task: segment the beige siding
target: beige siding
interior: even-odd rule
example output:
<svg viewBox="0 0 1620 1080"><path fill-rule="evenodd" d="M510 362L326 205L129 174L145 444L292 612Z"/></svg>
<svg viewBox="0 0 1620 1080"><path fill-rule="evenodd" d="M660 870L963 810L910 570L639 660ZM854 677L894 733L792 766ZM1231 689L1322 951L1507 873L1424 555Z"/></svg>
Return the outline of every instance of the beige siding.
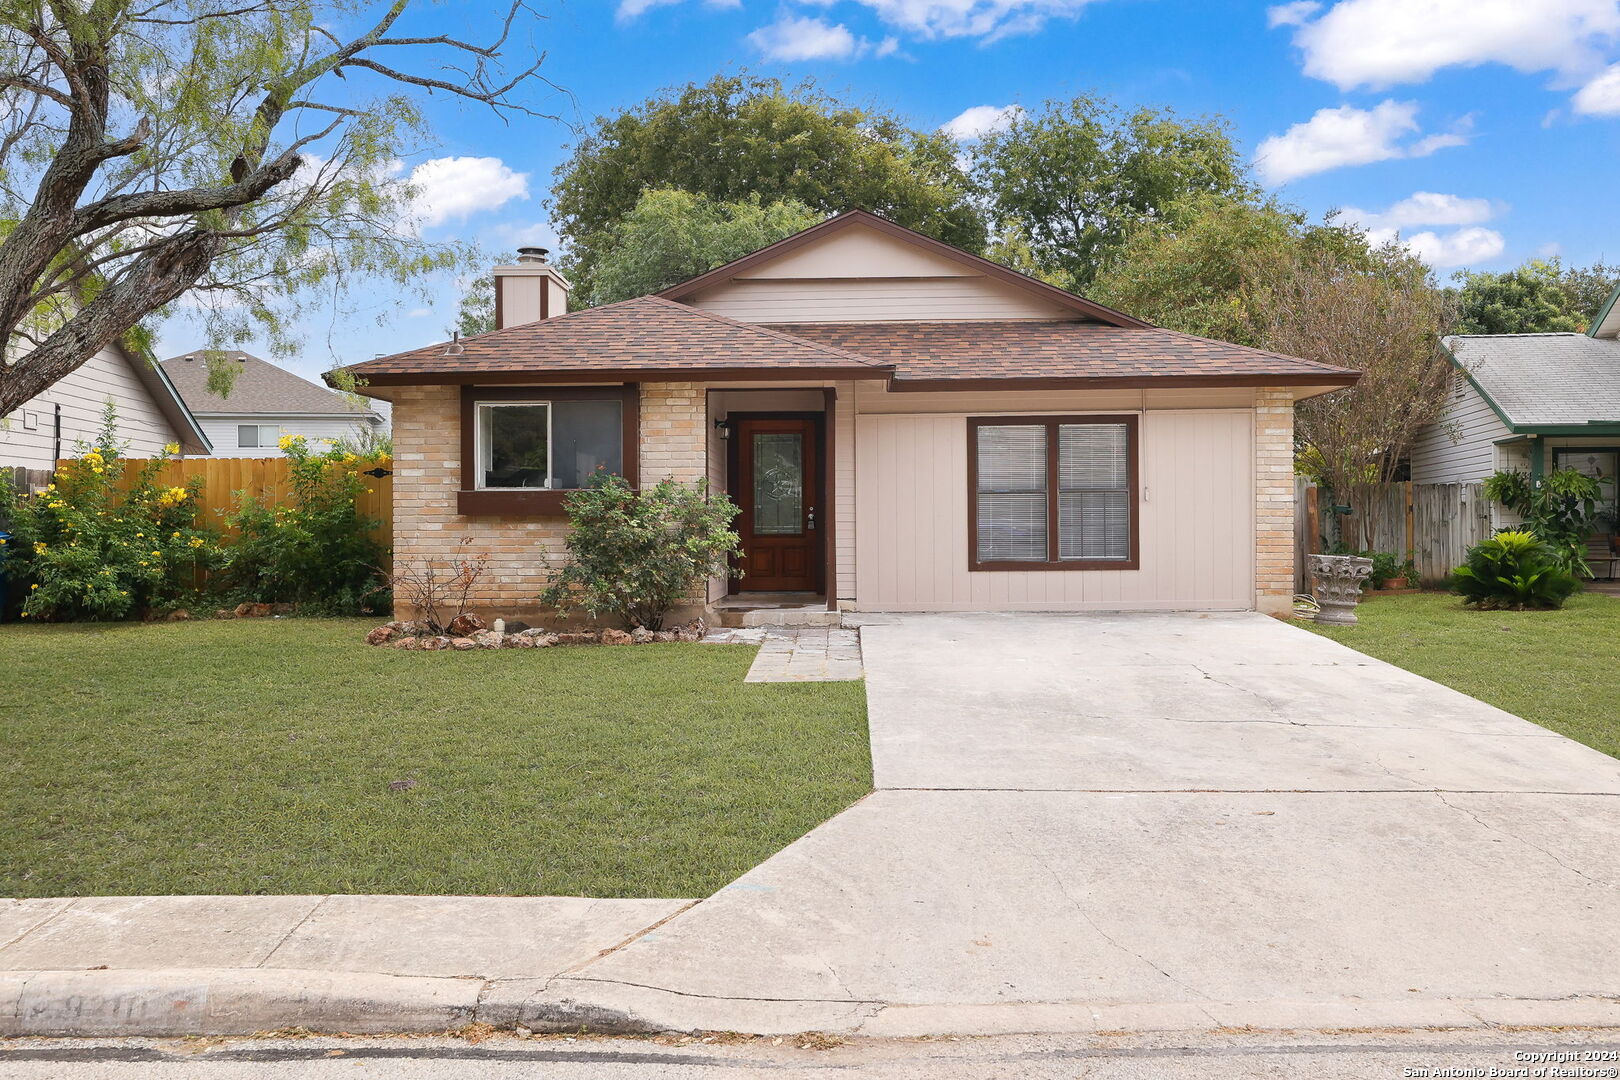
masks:
<svg viewBox="0 0 1620 1080"><path fill-rule="evenodd" d="M1247 609L1254 606L1254 524L1253 413L1250 409L1189 411L1154 410L1141 415L1140 570L1129 571L972 572L968 571L966 414L861 414L856 419L858 487L857 607L862 610L980 610Z"/></svg>
<svg viewBox="0 0 1620 1080"><path fill-rule="evenodd" d="M76 441L93 439L100 429L105 402L111 397L119 417L119 438L129 443L127 454L132 457L152 457L178 438L146 389L121 354L107 349L0 421L0 465L14 465L34 469L53 469L54 406L62 406L62 454L71 454Z"/></svg>
<svg viewBox="0 0 1620 1080"><path fill-rule="evenodd" d="M1446 410L1440 421L1425 428L1414 442L1410 455L1412 480L1417 483L1443 483L1480 482L1495 469L1495 442L1510 435L1510 431L1475 387L1459 376Z"/></svg>

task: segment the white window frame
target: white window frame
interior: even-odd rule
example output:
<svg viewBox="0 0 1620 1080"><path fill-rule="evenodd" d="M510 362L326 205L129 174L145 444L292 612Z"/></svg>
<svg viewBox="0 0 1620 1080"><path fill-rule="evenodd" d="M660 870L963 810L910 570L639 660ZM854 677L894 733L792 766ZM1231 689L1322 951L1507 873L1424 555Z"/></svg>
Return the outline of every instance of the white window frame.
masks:
<svg viewBox="0 0 1620 1080"><path fill-rule="evenodd" d="M284 433L284 428L280 425L246 423L236 425L237 449L279 449L279 442ZM241 442L241 431L245 428L256 428L256 443L250 446ZM268 443L264 441L266 431L274 432Z"/></svg>
<svg viewBox="0 0 1620 1080"><path fill-rule="evenodd" d="M476 490L495 491L522 491L555 490L553 427L555 411L553 402L549 399L488 401L475 399L473 403L474 445L474 478ZM512 487L496 487L486 485L485 479L487 472L485 426L482 422L482 408L531 407L543 404L546 408L546 421L547 473L544 488Z"/></svg>

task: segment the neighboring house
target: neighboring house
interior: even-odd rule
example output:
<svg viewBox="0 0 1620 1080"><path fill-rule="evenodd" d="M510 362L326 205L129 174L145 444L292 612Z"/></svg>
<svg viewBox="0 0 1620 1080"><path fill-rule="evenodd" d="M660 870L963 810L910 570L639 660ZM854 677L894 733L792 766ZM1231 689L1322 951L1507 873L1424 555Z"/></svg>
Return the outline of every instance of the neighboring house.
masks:
<svg viewBox="0 0 1620 1080"><path fill-rule="evenodd" d="M1601 481L1609 511L1608 531L1612 532L1617 508L1616 475L1620 470L1620 289L1616 290L1585 333L1458 335L1444 338L1444 346L1457 369L1450 402L1440 421L1421 431L1411 451L1411 478L1416 483L1478 483L1497 470L1518 470L1537 477L1554 468L1573 467ZM1516 522L1512 515L1499 506L1493 509L1493 524L1498 527Z"/></svg>
<svg viewBox="0 0 1620 1080"><path fill-rule="evenodd" d="M161 367L116 343L100 351L94 357L7 416L0 418L0 467L18 467L40 475L54 469L56 461L72 454L76 443L93 441L102 429L107 404L110 400L117 415L117 435L130 457L143 458L159 454L166 445L177 445L186 455L207 455L211 452L210 441Z"/></svg>
<svg viewBox="0 0 1620 1080"><path fill-rule="evenodd" d="M475 599L481 612L532 615L565 532L562 499L599 465L637 482L708 480L739 503L745 578L708 584L710 604L733 592L797 593L806 605L847 610L1289 610L1294 589L1293 403L1355 382L1354 371L1163 330L856 210L656 295L566 314L567 282L531 248L515 266L496 267L498 330L353 365L367 392L394 403L395 560L444 563L464 536L491 559Z"/></svg>
<svg viewBox="0 0 1620 1080"><path fill-rule="evenodd" d="M222 397L208 388L208 365L205 351L199 350L162 361L162 367L179 390L213 443L215 456L264 458L283 456L278 440L287 435L302 435L320 450L323 440L353 439L386 430L381 415L339 394L245 352L228 350L219 355L239 368L228 396Z"/></svg>

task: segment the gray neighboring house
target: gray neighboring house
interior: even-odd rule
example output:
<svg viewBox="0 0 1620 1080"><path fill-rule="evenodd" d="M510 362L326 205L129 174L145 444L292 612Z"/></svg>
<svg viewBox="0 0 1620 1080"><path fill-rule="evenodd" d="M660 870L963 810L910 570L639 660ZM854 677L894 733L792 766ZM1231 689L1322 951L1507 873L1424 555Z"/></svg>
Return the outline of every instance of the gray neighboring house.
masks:
<svg viewBox="0 0 1620 1080"><path fill-rule="evenodd" d="M1457 369L1450 404L1440 422L1422 431L1411 452L1411 479L1417 483L1476 483L1498 470L1517 470L1538 477L1555 468L1573 467L1601 481L1610 513L1606 530L1614 534L1620 501L1616 476L1620 471L1620 291L1616 289L1586 332L1449 336L1442 342ZM1498 528L1517 521L1511 514L1495 506L1492 521Z"/></svg>
<svg viewBox="0 0 1620 1080"><path fill-rule="evenodd" d="M214 456L266 458L283 456L278 444L283 435L302 435L319 450L323 440L349 439L386 432L386 420L378 412L244 351L224 351L227 360L241 366L229 396L222 397L207 388L208 365L205 351L199 350L163 360L161 367L178 390L212 442Z"/></svg>

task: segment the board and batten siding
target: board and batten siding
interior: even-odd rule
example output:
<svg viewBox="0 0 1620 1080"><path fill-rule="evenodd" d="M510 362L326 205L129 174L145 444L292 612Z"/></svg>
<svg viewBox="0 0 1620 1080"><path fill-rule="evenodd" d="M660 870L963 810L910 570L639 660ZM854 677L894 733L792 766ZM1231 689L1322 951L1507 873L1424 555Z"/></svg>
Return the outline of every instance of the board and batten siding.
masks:
<svg viewBox="0 0 1620 1080"><path fill-rule="evenodd" d="M111 399L118 414L118 439L128 443L126 455L135 459L157 456L165 445L177 441L178 436L128 362L117 351L107 348L0 421L0 464L50 471L57 467L54 451L54 417L56 404L62 407L61 448L63 456L72 455L76 441L92 442L100 431L106 402Z"/></svg>
<svg viewBox="0 0 1620 1080"><path fill-rule="evenodd" d="M214 457L275 458L284 456L277 446L246 448L238 446L238 425L257 425L278 427L283 435L303 435L317 452L326 449L325 440L352 438L361 431L373 427L368 423L344 417L320 418L255 415L243 416L198 416L198 422L212 444Z"/></svg>
<svg viewBox="0 0 1620 1080"><path fill-rule="evenodd" d="M1496 441L1510 436L1511 432L1474 385L1459 374L1444 413L1438 422L1425 427L1414 442L1410 454L1411 478L1414 483L1478 483L1497 469Z"/></svg>
<svg viewBox="0 0 1620 1080"><path fill-rule="evenodd" d="M1254 607L1253 409L1148 410L1140 414L1140 569L1132 571L969 571L966 417L971 413L859 413L856 422L857 519L857 610L876 611L1027 610L1245 610ZM986 409L970 415L988 415L1005 409Z"/></svg>

